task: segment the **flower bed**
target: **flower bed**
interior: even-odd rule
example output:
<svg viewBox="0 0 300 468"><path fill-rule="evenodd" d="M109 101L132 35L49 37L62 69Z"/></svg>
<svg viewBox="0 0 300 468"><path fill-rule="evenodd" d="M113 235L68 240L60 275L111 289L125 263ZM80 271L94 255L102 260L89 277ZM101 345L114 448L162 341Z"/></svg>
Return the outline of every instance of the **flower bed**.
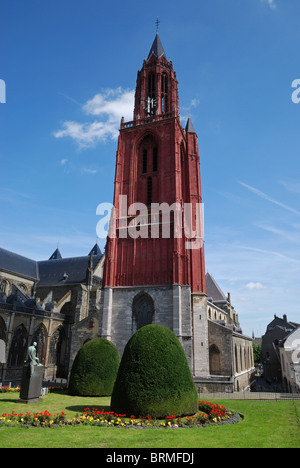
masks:
<svg viewBox="0 0 300 468"><path fill-rule="evenodd" d="M0 387L0 393L15 393L20 392L20 387L16 387L4 386L5 387Z"/></svg>
<svg viewBox="0 0 300 468"><path fill-rule="evenodd" d="M47 410L41 413L32 413L26 412L25 414L21 413L17 413L13 411L9 414L4 413L0 418L0 425L3 424L7 426L13 426L20 425L24 427L34 426L35 427L41 427L61 426L67 424L66 414L62 412L55 415L51 415Z"/></svg>
<svg viewBox="0 0 300 468"><path fill-rule="evenodd" d="M96 408L85 408L83 414L77 415L71 419L66 419L66 414L62 412L52 416L47 410L40 413L15 413L13 410L11 414L4 413L0 418L0 425L30 427L28 426L41 427L49 427L85 425L126 428L146 429L153 428L170 428L174 429L181 428L204 427L210 424L232 424L240 421L240 415L234 414L223 407L213 403L199 401L199 411L194 416L178 417L173 413L162 420L158 420L149 416L143 418L132 415L118 414L111 411L100 410Z"/></svg>

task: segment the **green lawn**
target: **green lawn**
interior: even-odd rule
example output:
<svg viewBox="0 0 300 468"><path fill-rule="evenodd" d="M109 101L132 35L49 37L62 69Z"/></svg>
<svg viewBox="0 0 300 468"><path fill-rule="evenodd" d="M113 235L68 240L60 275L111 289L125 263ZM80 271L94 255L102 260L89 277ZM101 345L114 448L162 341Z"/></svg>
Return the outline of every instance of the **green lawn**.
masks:
<svg viewBox="0 0 300 468"><path fill-rule="evenodd" d="M243 414L245 419L239 424L223 426L213 426L204 428L182 429L128 429L84 426L55 428L42 428L0 427L0 448L17 448L26 447L39 448L87 447L100 448L222 448L300 448L300 402L285 401L281 402L241 401L215 400L214 401ZM43 402L30 405L16 404L19 394L0 394L0 415L14 411L18 413L48 411L53 414L64 411L69 419L82 412L85 407L109 408L110 398L84 398L58 394L50 394L43 398Z"/></svg>

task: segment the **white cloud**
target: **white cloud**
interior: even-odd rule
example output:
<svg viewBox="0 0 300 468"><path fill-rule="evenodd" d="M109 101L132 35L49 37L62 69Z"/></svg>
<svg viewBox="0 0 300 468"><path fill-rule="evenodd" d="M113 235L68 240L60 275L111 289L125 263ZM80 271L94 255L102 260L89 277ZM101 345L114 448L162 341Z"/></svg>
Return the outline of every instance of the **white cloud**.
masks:
<svg viewBox="0 0 300 468"><path fill-rule="evenodd" d="M275 1L276 0L261 0L262 3L267 3L271 10L275 10L277 7Z"/></svg>
<svg viewBox="0 0 300 468"><path fill-rule="evenodd" d="M132 120L133 108L134 90L124 90L120 87L116 89L110 89L106 90L103 94L97 94L83 106L83 110L88 114L97 116L106 115L108 116L108 121L118 123L119 125L121 117L123 117L127 120Z"/></svg>
<svg viewBox="0 0 300 468"><path fill-rule="evenodd" d="M198 107L200 104L200 100L196 98L194 100L193 98L190 104L190 107Z"/></svg>
<svg viewBox="0 0 300 468"><path fill-rule="evenodd" d="M240 247L242 248L245 250L246 250L259 253L266 255L270 257L276 257L279 259L283 260L284 262L293 263L298 265L300 264L300 260L296 258L291 257L283 254L279 252L263 249L248 247Z"/></svg>
<svg viewBox="0 0 300 468"><path fill-rule="evenodd" d="M90 174L97 174L97 170L93 169L86 168L82 168L82 172Z"/></svg>
<svg viewBox="0 0 300 468"><path fill-rule="evenodd" d="M295 214L300 215L300 212L297 210L274 199L265 193L249 185L242 182L239 182L239 184L251 191L261 198L274 204L282 208Z"/></svg>
<svg viewBox="0 0 300 468"><path fill-rule="evenodd" d="M258 282L254 283L256 282L252 282L248 283L245 287L246 289L251 290L261 290L266 288L262 283Z"/></svg>
<svg viewBox="0 0 300 468"><path fill-rule="evenodd" d="M273 10L277 8L276 7L275 0L268 0L269 7Z"/></svg>
<svg viewBox="0 0 300 468"><path fill-rule="evenodd" d="M68 159L63 159L60 161L61 165L65 165L67 163Z"/></svg>
<svg viewBox="0 0 300 468"><path fill-rule="evenodd" d="M282 180L284 181L280 181L280 184L288 191L294 194L300 195L300 183L299 181L291 180Z"/></svg>
<svg viewBox="0 0 300 468"><path fill-rule="evenodd" d="M61 130L54 132L54 137L59 138L69 137L74 140L80 148L86 148L91 147L101 141L105 141L109 139L117 140L121 117L125 117L125 121L131 120L133 115L134 97L134 90L123 90L120 86L116 89L108 89L101 93L96 94L93 98L87 101L82 107L83 112L87 115L99 118L91 122L86 122L82 123L74 121L67 121L63 122Z"/></svg>

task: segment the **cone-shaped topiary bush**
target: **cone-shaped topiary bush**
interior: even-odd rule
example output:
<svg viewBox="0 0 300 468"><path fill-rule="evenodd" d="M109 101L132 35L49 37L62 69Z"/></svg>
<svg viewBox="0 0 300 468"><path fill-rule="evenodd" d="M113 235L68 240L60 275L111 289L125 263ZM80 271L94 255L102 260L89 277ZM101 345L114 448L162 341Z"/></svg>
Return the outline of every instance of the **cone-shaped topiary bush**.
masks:
<svg viewBox="0 0 300 468"><path fill-rule="evenodd" d="M96 338L84 344L77 354L72 366L68 390L69 395L88 396L104 396L111 395L116 378L120 362L120 356L115 346L109 341L103 338Z"/></svg>
<svg viewBox="0 0 300 468"><path fill-rule="evenodd" d="M156 325L147 325L136 332L126 345L113 391L111 402L111 410L117 413L139 416L149 416L163 418L173 413L177 416L181 416L195 414L198 409L198 396L183 348L174 333L162 326Z"/></svg>

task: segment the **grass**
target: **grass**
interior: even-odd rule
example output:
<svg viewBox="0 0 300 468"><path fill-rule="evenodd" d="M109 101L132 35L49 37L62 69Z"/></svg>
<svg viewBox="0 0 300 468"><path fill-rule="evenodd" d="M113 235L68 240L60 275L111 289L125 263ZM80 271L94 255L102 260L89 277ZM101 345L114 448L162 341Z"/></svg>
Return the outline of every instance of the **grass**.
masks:
<svg viewBox="0 0 300 468"><path fill-rule="evenodd" d="M224 426L214 426L196 429L129 429L85 426L54 428L38 428L0 427L0 448L74 448L105 448L109 449L122 448L286 448L300 448L300 402L284 401L283 402L215 400L216 402L243 414L245 419L239 424ZM19 399L19 394L0 394L0 415L14 411L18 413L49 411L52 415L62 411L70 418L83 411L85 407L109 408L110 402L109 398L74 397L62 394L50 394L43 398L43 402L30 405L15 403Z"/></svg>

